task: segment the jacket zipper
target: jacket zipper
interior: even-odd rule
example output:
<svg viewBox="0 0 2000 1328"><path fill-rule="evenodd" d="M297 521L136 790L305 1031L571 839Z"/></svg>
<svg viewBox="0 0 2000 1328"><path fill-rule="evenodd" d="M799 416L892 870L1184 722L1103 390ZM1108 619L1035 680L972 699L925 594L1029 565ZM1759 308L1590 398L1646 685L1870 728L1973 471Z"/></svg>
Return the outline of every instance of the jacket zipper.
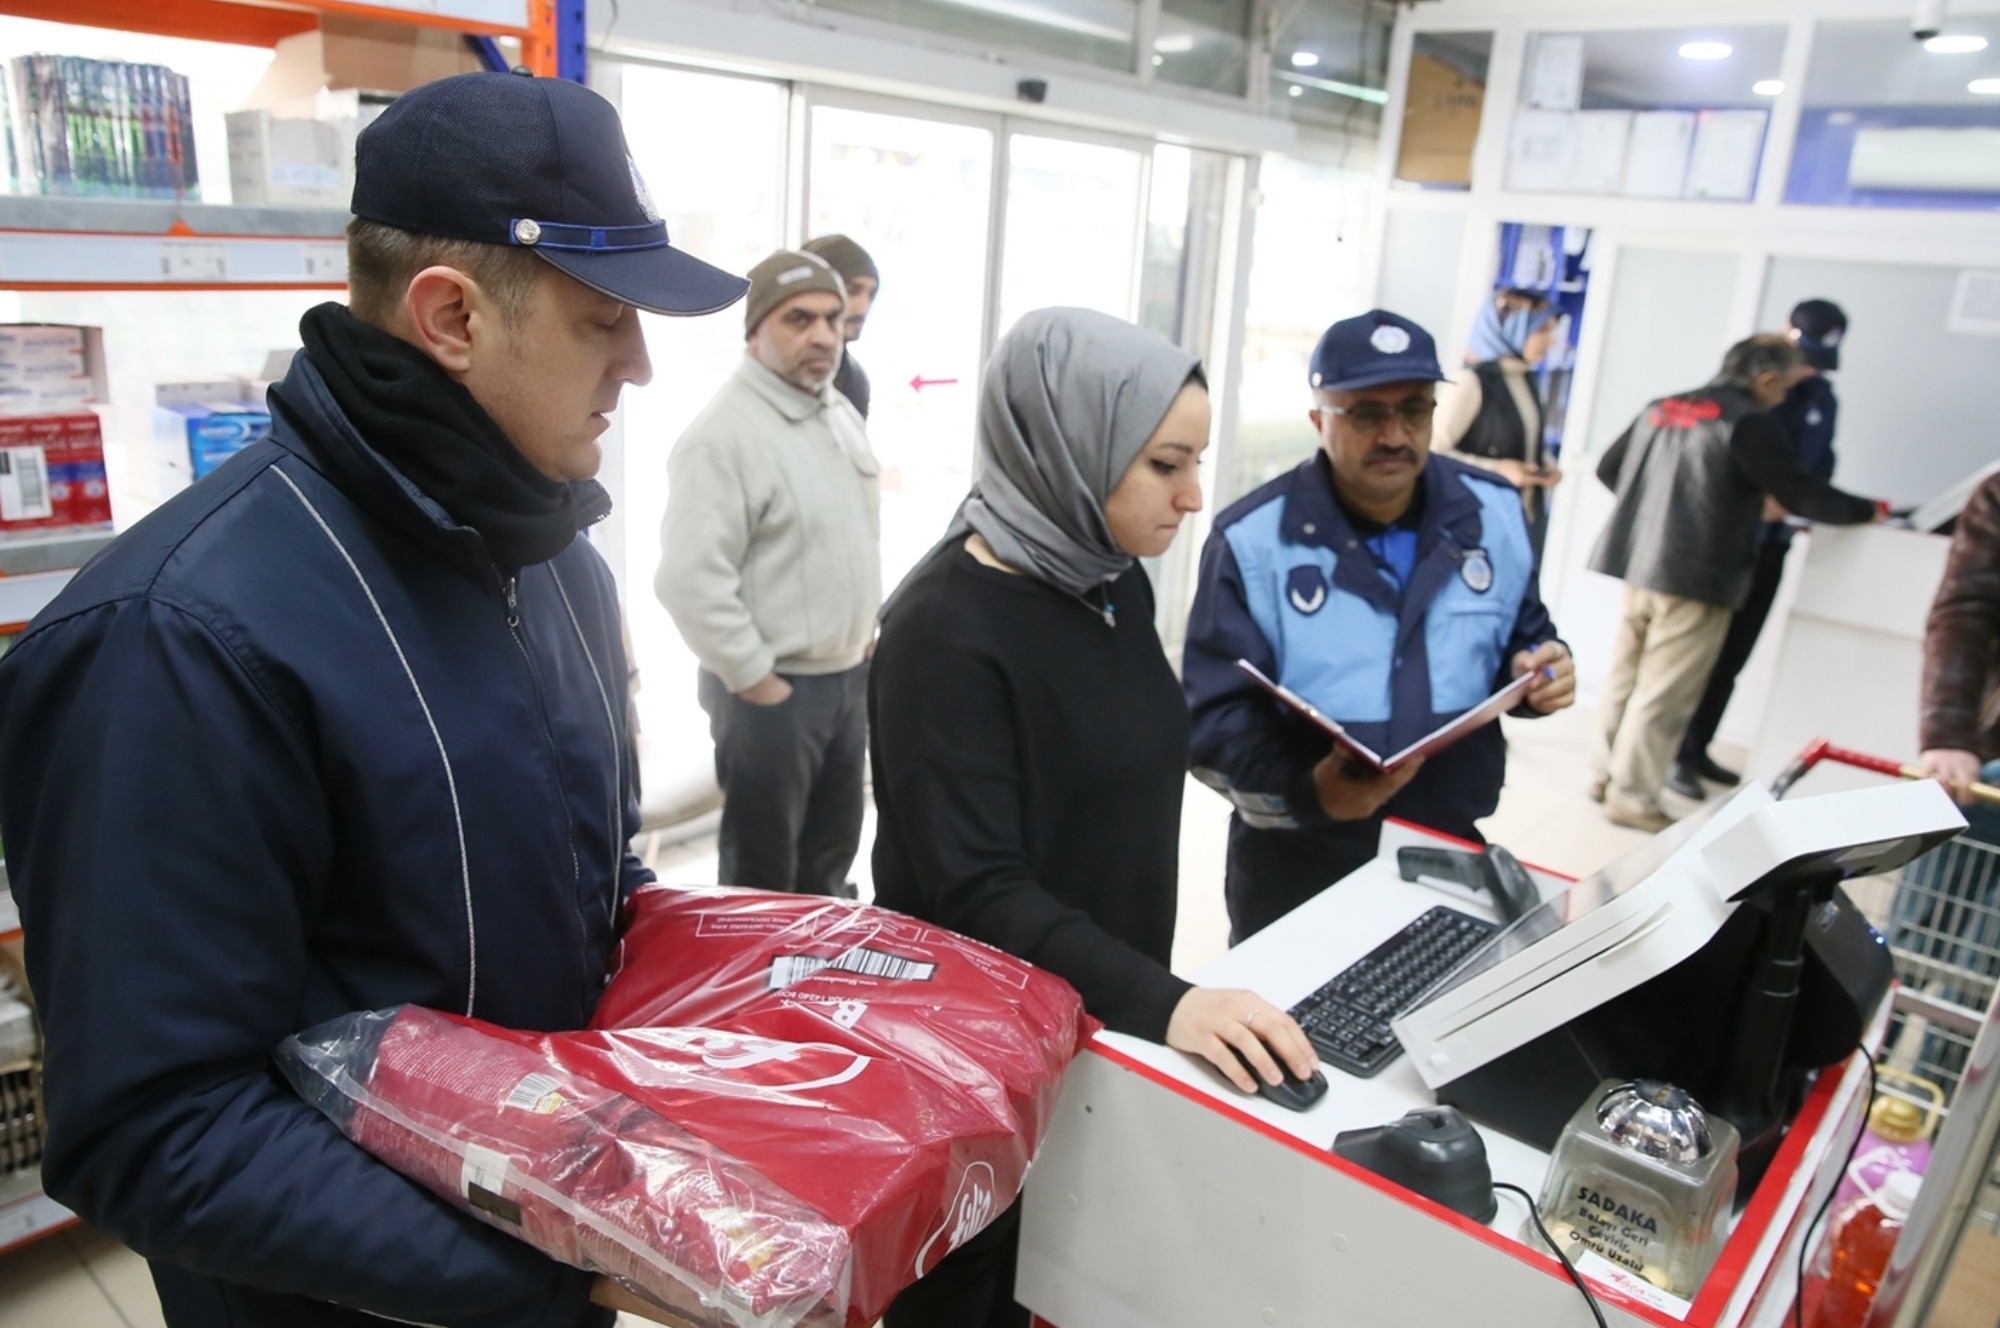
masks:
<svg viewBox="0 0 2000 1328"><path fill-rule="evenodd" d="M546 695L539 672L521 634L518 595L519 577L518 573L500 577L508 630L523 660L535 695L537 715L549 760L553 783L563 817L573 873L573 897L578 919L578 955L580 963L588 965L588 927L582 913L581 894L581 869L571 823L567 789L562 776L559 754L549 723Z"/></svg>

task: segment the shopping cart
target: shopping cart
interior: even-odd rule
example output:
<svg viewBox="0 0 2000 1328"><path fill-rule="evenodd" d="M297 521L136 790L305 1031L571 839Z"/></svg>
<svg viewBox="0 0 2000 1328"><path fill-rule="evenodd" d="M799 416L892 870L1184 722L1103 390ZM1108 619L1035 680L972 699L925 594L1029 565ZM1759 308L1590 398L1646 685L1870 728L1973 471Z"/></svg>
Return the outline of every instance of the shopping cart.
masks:
<svg viewBox="0 0 2000 1328"><path fill-rule="evenodd" d="M1932 1104L1906 1086L1906 1075L1934 1083L1943 1091L1946 1114L1955 1102L1973 1042L1992 1013L2000 980L2000 846L1967 833L1944 843L1890 875L1848 882L1849 895L1889 944L1898 983L1892 1002L1892 1020L1878 1064L1905 1073L1883 1078L1882 1093L1908 1097L1922 1109ZM1782 797L1819 763L1829 762L1899 778L1924 778L1916 767L1841 748L1820 738L1801 751L1770 784L1773 796ZM2000 1176L1996 1176L1975 1198L1976 1216L2000 1232ZM2000 806L2000 789L1975 784L1974 797Z"/></svg>

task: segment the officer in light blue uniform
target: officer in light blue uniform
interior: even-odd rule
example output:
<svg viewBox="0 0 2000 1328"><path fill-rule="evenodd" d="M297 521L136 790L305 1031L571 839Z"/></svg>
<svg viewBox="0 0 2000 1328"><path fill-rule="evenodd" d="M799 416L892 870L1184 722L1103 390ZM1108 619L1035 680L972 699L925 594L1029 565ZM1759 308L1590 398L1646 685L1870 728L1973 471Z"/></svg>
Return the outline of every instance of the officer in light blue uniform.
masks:
<svg viewBox="0 0 2000 1328"><path fill-rule="evenodd" d="M1496 474L1428 453L1437 382L1444 378L1430 334L1405 318L1379 309L1332 325L1318 343L1311 362L1312 420L1323 444L1312 458L1236 502L1218 517L1205 547L1184 658L1184 683L1193 714L1193 773L1233 802L1226 889L1234 942L1242 940L1372 858L1388 815L1479 842L1476 821L1495 809L1504 773L1504 741L1495 723L1420 761L1377 775L1334 748L1324 732L1281 706L1236 665L1241 658L1301 695L1379 754L1398 752L1528 670L1541 674L1516 713L1545 715L1574 701L1574 668L1538 595L1537 570L1517 490Z"/></svg>

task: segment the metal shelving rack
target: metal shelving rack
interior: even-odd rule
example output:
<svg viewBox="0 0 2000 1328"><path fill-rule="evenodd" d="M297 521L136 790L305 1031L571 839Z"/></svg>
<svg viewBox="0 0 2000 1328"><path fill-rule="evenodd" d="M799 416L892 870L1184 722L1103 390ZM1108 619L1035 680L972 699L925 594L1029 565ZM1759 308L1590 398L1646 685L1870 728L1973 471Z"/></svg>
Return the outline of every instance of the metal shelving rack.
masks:
<svg viewBox="0 0 2000 1328"><path fill-rule="evenodd" d="M346 286L345 212L337 209L254 208L162 201L0 195L0 289L24 291L162 291L342 290ZM322 15L342 15L463 33L489 67L503 68L495 40L510 37L521 42L521 62L538 75L585 79L585 0L0 0L0 14L173 37L267 46L317 27ZM20 630L107 537L96 533L13 544L0 549L0 636ZM0 1254L75 1222L74 1216L43 1194L32 1170L0 1177ZM0 862L0 945L18 945L21 935Z"/></svg>

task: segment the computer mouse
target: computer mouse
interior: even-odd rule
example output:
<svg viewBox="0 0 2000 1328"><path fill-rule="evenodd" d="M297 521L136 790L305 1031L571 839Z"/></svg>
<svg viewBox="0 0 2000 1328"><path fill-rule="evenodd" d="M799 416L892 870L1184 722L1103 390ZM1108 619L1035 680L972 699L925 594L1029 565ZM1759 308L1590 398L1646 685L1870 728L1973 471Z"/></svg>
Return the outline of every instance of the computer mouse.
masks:
<svg viewBox="0 0 2000 1328"><path fill-rule="evenodd" d="M1316 1069L1308 1079L1298 1079L1281 1059L1278 1063L1284 1074L1284 1080L1276 1086L1268 1084L1239 1049L1232 1046L1231 1050L1256 1083L1258 1095L1280 1106L1293 1111L1304 1111L1320 1100L1328 1090L1328 1082L1322 1072Z"/></svg>

